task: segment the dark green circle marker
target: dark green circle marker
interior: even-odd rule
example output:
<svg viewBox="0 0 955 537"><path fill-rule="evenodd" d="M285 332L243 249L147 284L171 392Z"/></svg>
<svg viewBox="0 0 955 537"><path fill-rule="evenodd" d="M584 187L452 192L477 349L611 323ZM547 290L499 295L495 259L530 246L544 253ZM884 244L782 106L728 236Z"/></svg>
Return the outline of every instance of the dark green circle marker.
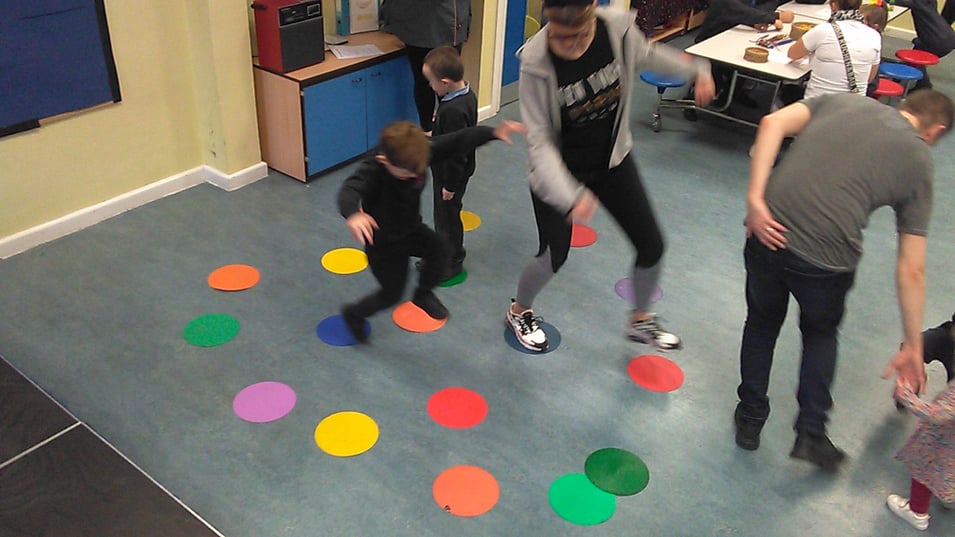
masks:
<svg viewBox="0 0 955 537"><path fill-rule="evenodd" d="M626 496L633 495L641 491L649 484L649 470L643 461L631 452L617 448L605 448L593 452L587 459L585 463L585 473L588 479L597 487L603 491L619 496Z"/></svg>
<svg viewBox="0 0 955 537"><path fill-rule="evenodd" d="M455 275L437 284L441 287L450 287L458 285L462 283L467 279L468 273L466 269L463 269Z"/></svg>
<svg viewBox="0 0 955 537"><path fill-rule="evenodd" d="M594 525L602 523L610 519L615 510L617 497L598 488L583 474L575 473L562 476L555 480L551 485L548 492L549 503L554 511L562 518L570 522L581 525Z"/></svg>
<svg viewBox="0 0 955 537"><path fill-rule="evenodd" d="M240 325L237 319L229 315L221 313L212 313L197 317L188 323L183 330L183 337L190 344L202 347L210 347L223 344L233 339L239 331Z"/></svg>

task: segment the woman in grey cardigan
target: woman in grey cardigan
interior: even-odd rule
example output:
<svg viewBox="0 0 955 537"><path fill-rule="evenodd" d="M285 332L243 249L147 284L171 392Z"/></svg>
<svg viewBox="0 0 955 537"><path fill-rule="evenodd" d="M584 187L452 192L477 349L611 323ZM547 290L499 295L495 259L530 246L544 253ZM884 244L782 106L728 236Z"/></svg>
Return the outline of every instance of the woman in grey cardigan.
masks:
<svg viewBox="0 0 955 537"><path fill-rule="evenodd" d="M530 187L540 243L538 253L522 272L506 321L523 347L535 351L546 351L548 342L532 309L533 300L567 259L573 221L587 222L601 202L627 235L637 252L633 268L633 307L625 336L633 340L654 345L661 350L679 349L681 339L659 327L654 315L647 312L650 296L658 280L664 247L663 239L630 152L633 144L629 126L632 79L639 70L650 69L695 81L695 100L703 106L713 99L714 87L708 62L693 61L674 48L648 42L634 24L634 14L597 6L594 0L544 0L544 15L549 23L522 47L519 90L521 115L528 129Z"/></svg>

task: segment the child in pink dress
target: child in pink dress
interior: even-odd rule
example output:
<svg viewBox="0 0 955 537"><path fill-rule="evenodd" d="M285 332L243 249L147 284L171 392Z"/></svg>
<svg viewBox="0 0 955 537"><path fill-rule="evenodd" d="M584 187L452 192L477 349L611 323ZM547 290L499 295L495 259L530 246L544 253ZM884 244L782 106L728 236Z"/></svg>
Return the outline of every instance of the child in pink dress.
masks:
<svg viewBox="0 0 955 537"><path fill-rule="evenodd" d="M886 501L888 509L920 531L927 529L930 517L928 513L929 504L933 494L947 505L955 501L955 381L951 381L931 404L921 401L908 385L901 385L896 389L895 398L911 410L920 420L913 434L895 457L907 465L911 478L910 499L894 494L889 495Z"/></svg>

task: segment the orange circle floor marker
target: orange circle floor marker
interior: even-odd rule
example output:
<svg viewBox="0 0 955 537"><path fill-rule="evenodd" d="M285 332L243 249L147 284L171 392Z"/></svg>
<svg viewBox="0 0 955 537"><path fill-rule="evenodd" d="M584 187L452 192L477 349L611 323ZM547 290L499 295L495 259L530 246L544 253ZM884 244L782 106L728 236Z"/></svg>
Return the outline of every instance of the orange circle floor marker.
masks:
<svg viewBox="0 0 955 537"><path fill-rule="evenodd" d="M260 274L258 270L252 266L241 264L230 264L218 268L209 274L207 280L210 287L217 290L226 291L236 291L245 290L250 288L257 284L260 278Z"/></svg>
<svg viewBox="0 0 955 537"><path fill-rule="evenodd" d="M482 220L477 214L466 210L461 210L460 215L464 231L471 231L480 227Z"/></svg>
<svg viewBox="0 0 955 537"><path fill-rule="evenodd" d="M331 250L327 252L322 256L321 263L324 268L330 272L344 275L357 273L365 269L368 265L367 256L364 251L354 248L345 247Z"/></svg>
<svg viewBox="0 0 955 537"><path fill-rule="evenodd" d="M408 301L395 308L392 314L393 321L401 328L408 331L417 333L432 332L441 328L447 321L447 319L438 320L434 319L410 301Z"/></svg>
<svg viewBox="0 0 955 537"><path fill-rule="evenodd" d="M457 516L472 517L481 515L491 510L498 501L500 496L499 486L493 475L480 467L463 465L450 468L441 473L435 480L433 486L433 495L436 502L446 512Z"/></svg>

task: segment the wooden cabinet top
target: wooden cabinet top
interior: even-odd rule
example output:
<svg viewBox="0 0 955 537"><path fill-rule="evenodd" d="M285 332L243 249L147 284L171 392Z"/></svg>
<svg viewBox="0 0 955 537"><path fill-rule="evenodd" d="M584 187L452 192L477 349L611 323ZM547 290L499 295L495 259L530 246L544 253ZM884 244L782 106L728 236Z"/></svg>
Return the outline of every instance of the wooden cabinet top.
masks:
<svg viewBox="0 0 955 537"><path fill-rule="evenodd" d="M276 74L303 83L314 83L359 69L391 58L399 54L404 49L404 44L393 35L383 32L367 32L348 36L348 42L344 45L376 45L383 53L382 55L345 59L339 59L331 51L325 51L325 57L324 61L287 73L274 73ZM258 65L258 58L253 58L253 66L266 70Z"/></svg>

